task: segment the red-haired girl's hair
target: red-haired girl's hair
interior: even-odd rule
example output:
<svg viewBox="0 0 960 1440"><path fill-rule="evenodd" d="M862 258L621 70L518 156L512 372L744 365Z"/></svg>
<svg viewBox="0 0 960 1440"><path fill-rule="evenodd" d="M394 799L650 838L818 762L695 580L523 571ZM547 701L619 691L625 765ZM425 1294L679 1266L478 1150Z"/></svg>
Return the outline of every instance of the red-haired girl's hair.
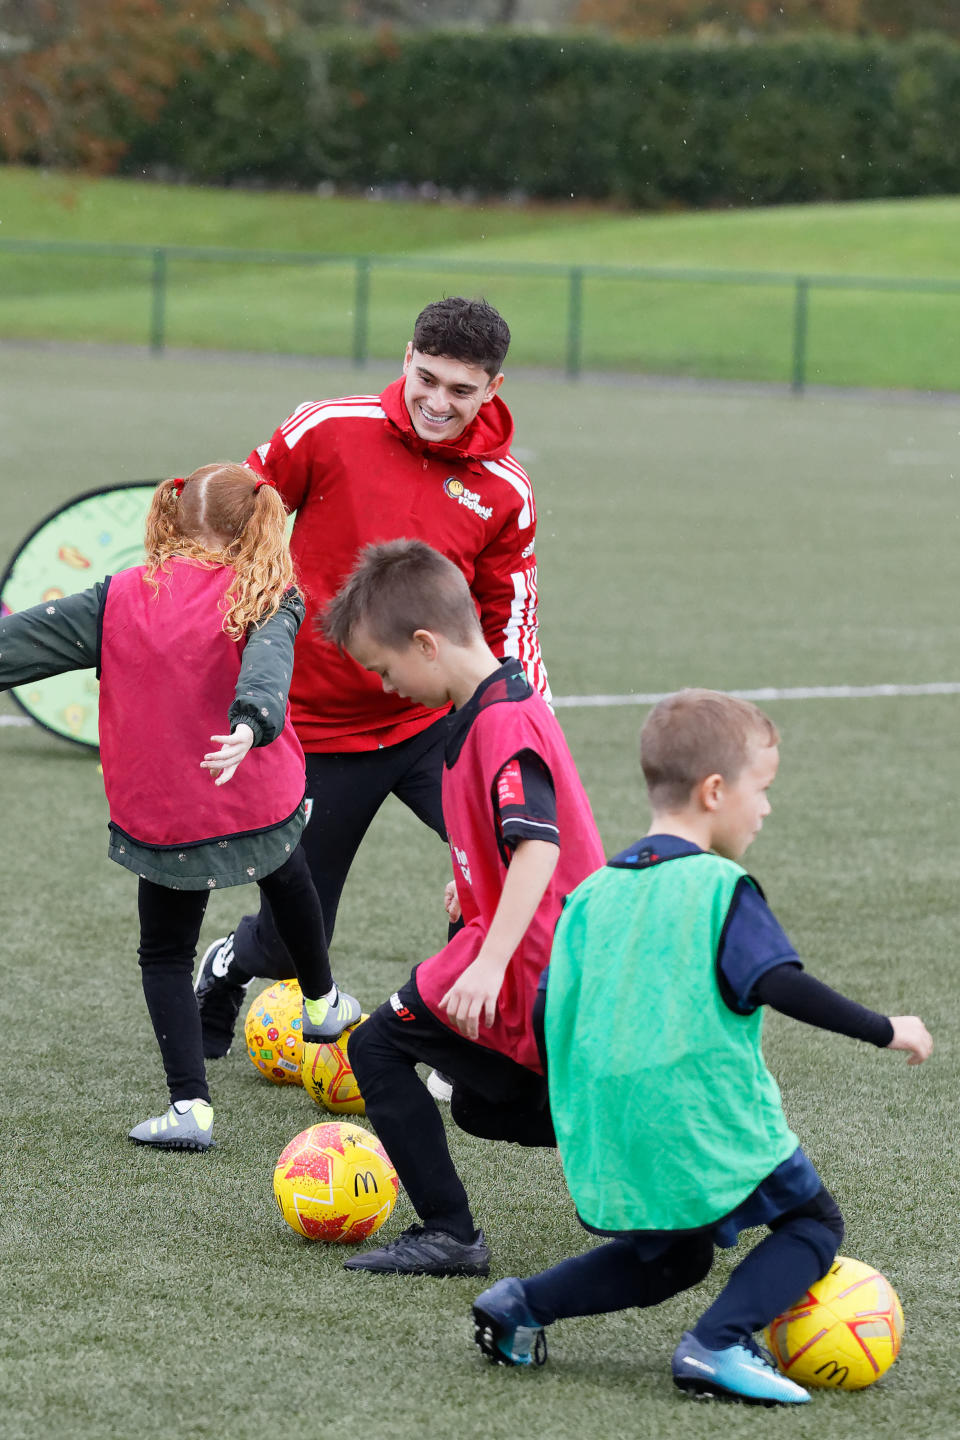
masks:
<svg viewBox="0 0 960 1440"><path fill-rule="evenodd" d="M285 591L295 584L295 574L286 536L287 513L278 492L246 465L224 462L204 465L185 478L171 478L158 484L149 509L145 526L146 580L159 590L158 576L173 556L184 556L207 566L227 565L235 572L225 596L224 632L239 640L251 624L261 624L277 612Z"/></svg>

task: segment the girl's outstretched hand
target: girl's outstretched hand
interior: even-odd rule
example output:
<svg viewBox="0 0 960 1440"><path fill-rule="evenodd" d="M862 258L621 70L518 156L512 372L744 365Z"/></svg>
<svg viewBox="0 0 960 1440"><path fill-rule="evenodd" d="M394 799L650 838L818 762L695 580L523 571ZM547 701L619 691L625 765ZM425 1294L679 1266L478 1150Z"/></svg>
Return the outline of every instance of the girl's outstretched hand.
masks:
<svg viewBox="0 0 960 1440"><path fill-rule="evenodd" d="M214 735L210 737L212 741L221 743L220 751L207 753L200 766L212 772L220 772L214 783L219 786L229 781L253 744L254 732L250 726L242 722L235 727L231 735Z"/></svg>

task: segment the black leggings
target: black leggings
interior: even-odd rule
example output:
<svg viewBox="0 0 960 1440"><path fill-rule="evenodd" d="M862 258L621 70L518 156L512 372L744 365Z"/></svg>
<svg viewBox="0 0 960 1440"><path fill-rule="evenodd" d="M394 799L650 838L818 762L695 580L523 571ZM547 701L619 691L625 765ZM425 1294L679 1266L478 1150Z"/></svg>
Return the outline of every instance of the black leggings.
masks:
<svg viewBox="0 0 960 1440"><path fill-rule="evenodd" d="M209 1101L203 1057L201 1025L193 983L193 964L209 891L174 890L140 878L138 899L140 926L139 960L145 999L161 1053L172 1102L197 1098ZM305 995L313 1000L331 990L332 980L320 903L302 851L298 846L281 868L257 882L270 904Z"/></svg>
<svg viewBox="0 0 960 1440"><path fill-rule="evenodd" d="M451 1114L458 1127L480 1137L513 1141L526 1146L555 1146L545 1077L447 1027L427 1009L412 979L353 1032L348 1043L348 1055L366 1104L366 1114L393 1163L415 1211L424 1222L467 1241L474 1237L474 1223L466 1193L450 1156L443 1120L416 1068L419 1062L435 1067L453 1082Z"/></svg>

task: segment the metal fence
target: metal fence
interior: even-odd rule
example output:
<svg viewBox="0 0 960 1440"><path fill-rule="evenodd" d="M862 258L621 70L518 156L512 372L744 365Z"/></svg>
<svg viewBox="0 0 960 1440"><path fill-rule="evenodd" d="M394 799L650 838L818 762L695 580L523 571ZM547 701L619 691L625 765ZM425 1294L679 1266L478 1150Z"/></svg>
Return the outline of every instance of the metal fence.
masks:
<svg viewBox="0 0 960 1440"><path fill-rule="evenodd" d="M171 246L0 240L0 338L80 339L145 344L158 355L171 344L349 358L356 366L395 355L419 306L443 293L484 293L508 316L514 336L510 362L555 368L576 380L586 369L777 381L800 393L810 382L960 391L960 281L580 264L523 263Z"/></svg>

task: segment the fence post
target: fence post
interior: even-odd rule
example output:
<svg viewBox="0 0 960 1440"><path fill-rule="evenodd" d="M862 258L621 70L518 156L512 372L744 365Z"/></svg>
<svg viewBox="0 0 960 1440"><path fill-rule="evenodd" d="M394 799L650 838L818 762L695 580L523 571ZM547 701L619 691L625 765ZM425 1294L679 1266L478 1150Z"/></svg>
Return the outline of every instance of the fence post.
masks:
<svg viewBox="0 0 960 1440"><path fill-rule="evenodd" d="M796 394L802 394L805 388L806 374L806 352L809 279L799 275L796 280L793 335L793 356L791 390Z"/></svg>
<svg viewBox="0 0 960 1440"><path fill-rule="evenodd" d="M165 341L165 318L167 259L165 249L157 247L153 251L151 322L150 335L150 348L152 353L157 354L163 352Z"/></svg>
<svg viewBox="0 0 960 1440"><path fill-rule="evenodd" d="M368 336L370 273L370 259L366 256L357 256L355 285L353 359L355 366L362 367L368 362Z"/></svg>
<svg viewBox="0 0 960 1440"><path fill-rule="evenodd" d="M566 372L568 379L580 378L582 363L582 312L583 290L583 267L575 266L570 268L569 277L568 318Z"/></svg>

